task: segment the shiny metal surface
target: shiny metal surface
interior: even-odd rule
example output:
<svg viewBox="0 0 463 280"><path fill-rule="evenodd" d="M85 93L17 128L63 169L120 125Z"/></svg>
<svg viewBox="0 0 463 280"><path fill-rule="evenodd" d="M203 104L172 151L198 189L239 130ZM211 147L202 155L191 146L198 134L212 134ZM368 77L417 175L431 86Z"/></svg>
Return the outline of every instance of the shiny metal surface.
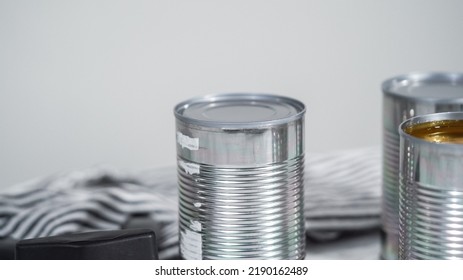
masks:
<svg viewBox="0 0 463 280"><path fill-rule="evenodd" d="M302 103L285 97L266 95L244 94L227 94L194 99L180 104L175 108L177 131L177 153L179 182L180 226L180 247L182 259L302 259L304 255L305 242L303 208L304 130L304 118L305 108Z"/></svg>
<svg viewBox="0 0 463 280"><path fill-rule="evenodd" d="M305 114L305 106L301 102L291 98L280 96L265 94L232 93L228 94L212 95L190 99L179 104L175 107L174 112L177 119L189 124L199 125L204 127L223 129L234 129L253 128L283 124L299 119Z"/></svg>
<svg viewBox="0 0 463 280"><path fill-rule="evenodd" d="M437 143L426 141L408 134L403 130L407 127L424 122L443 120L463 120L463 112L441 113L415 117L403 123L400 127L400 193L399 214L400 218L399 229L399 259L463 259L463 144Z"/></svg>
<svg viewBox="0 0 463 280"><path fill-rule="evenodd" d="M463 111L463 73L433 72L417 72L391 78L382 84L383 98L383 164L382 203L382 215L381 220L383 233L381 259L398 259L399 200L399 136L397 130L400 124L409 118L421 115L439 112Z"/></svg>

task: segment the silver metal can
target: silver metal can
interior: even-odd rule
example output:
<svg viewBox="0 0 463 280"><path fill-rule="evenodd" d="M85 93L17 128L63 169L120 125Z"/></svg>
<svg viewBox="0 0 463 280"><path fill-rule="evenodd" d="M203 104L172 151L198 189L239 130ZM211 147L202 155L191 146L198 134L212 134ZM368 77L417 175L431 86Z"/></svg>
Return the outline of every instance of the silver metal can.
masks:
<svg viewBox="0 0 463 280"><path fill-rule="evenodd" d="M417 72L399 76L387 80L382 84L383 98L383 163L382 196L382 212L381 216L382 230L382 242L381 259L398 259L399 199L399 140L398 127L404 121L412 117L431 113L442 112L463 111L463 73L434 72L422 73Z"/></svg>
<svg viewBox="0 0 463 280"><path fill-rule="evenodd" d="M400 127L400 162L399 217L399 259L463 259L463 112L452 112L450 113L441 113L419 116L406 121Z"/></svg>
<svg viewBox="0 0 463 280"><path fill-rule="evenodd" d="M222 94L193 99L178 104L174 110L176 118L177 150L179 190L180 254L183 259L303 259L305 255L305 242L303 190L304 150L304 121L305 107L301 102L287 97L258 94Z"/></svg>

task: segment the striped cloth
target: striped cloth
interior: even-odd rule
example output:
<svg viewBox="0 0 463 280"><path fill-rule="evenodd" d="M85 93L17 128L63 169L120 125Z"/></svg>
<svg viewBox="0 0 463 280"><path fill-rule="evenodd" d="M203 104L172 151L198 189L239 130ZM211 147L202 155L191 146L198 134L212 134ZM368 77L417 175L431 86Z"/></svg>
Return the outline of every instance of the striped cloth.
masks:
<svg viewBox="0 0 463 280"><path fill-rule="evenodd" d="M160 229L157 233L159 245L159 254L161 259L170 259L178 257L178 213L176 167L150 169L134 172L128 172L106 167L96 167L91 169L53 175L12 186L0 192L0 238L24 239L56 235L65 233L98 230L120 229L129 216L136 214L148 214L158 223ZM380 185L380 148L364 148L339 152L308 155L305 176L305 214L307 235L311 238L319 240L336 238L342 232L377 228L379 224L381 190Z"/></svg>

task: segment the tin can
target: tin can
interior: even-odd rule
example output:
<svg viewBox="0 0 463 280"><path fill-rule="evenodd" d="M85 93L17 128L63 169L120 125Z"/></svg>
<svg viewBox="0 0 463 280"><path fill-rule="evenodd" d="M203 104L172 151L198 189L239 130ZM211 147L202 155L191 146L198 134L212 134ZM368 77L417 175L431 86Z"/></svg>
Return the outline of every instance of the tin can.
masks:
<svg viewBox="0 0 463 280"><path fill-rule="evenodd" d="M400 127L400 148L399 229L399 259L463 259L463 117L463 112L452 112L432 114L415 117L403 123Z"/></svg>
<svg viewBox="0 0 463 280"><path fill-rule="evenodd" d="M305 107L301 102L287 97L259 94L221 94L192 99L181 103L175 106L179 192L179 210L180 254L183 259L303 259L305 255L305 241L303 191L304 151L304 121Z"/></svg>
<svg viewBox="0 0 463 280"><path fill-rule="evenodd" d="M412 117L430 113L459 111L463 111L463 73L438 72L417 72L391 78L382 83L383 99L383 157L382 202L381 222L382 226L382 242L381 259L398 259L399 197L399 140L398 127L404 121Z"/></svg>

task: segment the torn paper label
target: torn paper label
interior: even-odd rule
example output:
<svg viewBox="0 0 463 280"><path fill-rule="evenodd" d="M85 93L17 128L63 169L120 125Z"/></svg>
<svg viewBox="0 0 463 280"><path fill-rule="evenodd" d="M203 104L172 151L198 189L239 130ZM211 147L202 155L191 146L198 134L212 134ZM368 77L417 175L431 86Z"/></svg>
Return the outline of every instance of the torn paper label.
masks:
<svg viewBox="0 0 463 280"><path fill-rule="evenodd" d="M181 255L182 255L184 259L191 260L201 260L202 258L202 237L199 233L185 229L186 230L180 232L180 247Z"/></svg>
<svg viewBox="0 0 463 280"><path fill-rule="evenodd" d="M200 222L191 220L190 228L195 231L200 232L202 227Z"/></svg>
<svg viewBox="0 0 463 280"><path fill-rule="evenodd" d="M199 138L192 138L186 135L183 135L181 132L177 131L177 141L181 146L182 148L186 148L190 150L199 150Z"/></svg>
<svg viewBox="0 0 463 280"><path fill-rule="evenodd" d="M186 173L192 175L201 173L200 172L200 168L199 164L191 163L184 162L183 160L179 160L179 166L183 168Z"/></svg>

